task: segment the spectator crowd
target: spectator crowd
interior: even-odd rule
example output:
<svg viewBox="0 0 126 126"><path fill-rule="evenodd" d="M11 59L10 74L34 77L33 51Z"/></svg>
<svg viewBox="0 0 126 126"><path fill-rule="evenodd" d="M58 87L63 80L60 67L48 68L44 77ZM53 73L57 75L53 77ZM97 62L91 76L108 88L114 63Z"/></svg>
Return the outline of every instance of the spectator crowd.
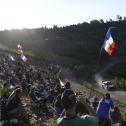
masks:
<svg viewBox="0 0 126 126"><path fill-rule="evenodd" d="M59 76L61 70L61 66L59 65L47 62L43 62L40 66L31 65L27 62L28 63L24 62L17 57L17 61L12 61L5 56L6 55L1 55L0 60L0 110L1 114L0 123L1 126L28 126L32 125L30 121L32 116L27 109L27 103L23 102L25 98L29 100L30 104L30 110L38 116L41 117L41 122L43 122L49 118L53 116L56 120L56 125L59 126L121 126L122 122L122 118L118 106L114 105L109 93L106 93L104 97L102 98L95 96L92 98L89 97L86 92L83 92L78 89L74 90L71 87L71 83L67 81L63 86Z"/></svg>

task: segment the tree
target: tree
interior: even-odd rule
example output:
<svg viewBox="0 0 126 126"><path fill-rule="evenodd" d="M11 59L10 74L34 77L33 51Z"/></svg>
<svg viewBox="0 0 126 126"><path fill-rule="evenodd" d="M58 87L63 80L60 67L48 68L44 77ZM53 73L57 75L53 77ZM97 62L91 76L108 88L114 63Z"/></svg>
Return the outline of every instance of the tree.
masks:
<svg viewBox="0 0 126 126"><path fill-rule="evenodd" d="M95 24L93 25L98 24L99 24L99 21L97 20L93 20L89 22L91 23L89 24Z"/></svg>
<svg viewBox="0 0 126 126"><path fill-rule="evenodd" d="M101 19L98 21L102 24L104 24L104 20L102 19Z"/></svg>
<svg viewBox="0 0 126 126"><path fill-rule="evenodd" d="M57 25L53 25L53 29L57 29L58 28Z"/></svg>
<svg viewBox="0 0 126 126"><path fill-rule="evenodd" d="M126 21L126 17L125 17L122 19Z"/></svg>
<svg viewBox="0 0 126 126"><path fill-rule="evenodd" d="M113 22L113 21L110 17L109 22Z"/></svg>
<svg viewBox="0 0 126 126"><path fill-rule="evenodd" d="M117 21L121 21L122 20L122 16L118 15L117 14L116 19Z"/></svg>

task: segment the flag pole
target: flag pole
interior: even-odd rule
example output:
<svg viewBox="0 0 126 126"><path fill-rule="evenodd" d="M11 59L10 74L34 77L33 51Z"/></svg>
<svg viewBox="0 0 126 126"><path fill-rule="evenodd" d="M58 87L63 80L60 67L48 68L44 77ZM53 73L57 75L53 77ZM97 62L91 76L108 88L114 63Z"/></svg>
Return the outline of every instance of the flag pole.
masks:
<svg viewBox="0 0 126 126"><path fill-rule="evenodd" d="M103 47L102 45L100 52L98 59L98 64L100 64L101 59L101 55Z"/></svg>

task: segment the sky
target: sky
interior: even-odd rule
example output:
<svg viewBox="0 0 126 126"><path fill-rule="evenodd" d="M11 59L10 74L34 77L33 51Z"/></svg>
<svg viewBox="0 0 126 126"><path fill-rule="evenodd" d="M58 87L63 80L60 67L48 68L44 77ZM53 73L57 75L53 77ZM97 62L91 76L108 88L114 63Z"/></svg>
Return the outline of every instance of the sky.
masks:
<svg viewBox="0 0 126 126"><path fill-rule="evenodd" d="M126 17L126 13L125 15L126 9L126 0L0 0L0 30L11 29L33 28L45 27L53 27L53 25L57 25L58 27L63 26L81 23L85 22L89 22L94 19L98 20L102 19L105 21L110 19L116 20L116 15L118 14L122 16L122 17Z"/></svg>

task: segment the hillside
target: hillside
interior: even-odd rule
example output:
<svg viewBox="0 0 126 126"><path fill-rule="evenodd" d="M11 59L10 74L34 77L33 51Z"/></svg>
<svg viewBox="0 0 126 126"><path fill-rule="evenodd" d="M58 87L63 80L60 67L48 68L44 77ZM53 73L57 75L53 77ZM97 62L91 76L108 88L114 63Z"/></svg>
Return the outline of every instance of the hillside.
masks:
<svg viewBox="0 0 126 126"><path fill-rule="evenodd" d="M3 46L13 50L15 49L17 44L21 43L26 51L26 55L27 53L27 49L29 53L33 55L40 60L46 60L64 65L67 67L72 68L73 72L76 72L79 77L83 76L87 79L91 78L97 70L101 69L105 63L109 63L110 62L114 63L117 61L122 61L125 57L126 51L126 42L125 44L126 37L125 35L126 31L125 26L126 28L126 20L112 21L107 21L106 24L103 20L97 21L99 20L94 20L89 23L85 22L80 24L67 26L65 27L59 27L55 26L52 28L46 28L30 29L26 29L20 30L16 29L8 31L9 30L1 31L0 34L0 44ZM106 32L109 26L111 26L116 27L116 28L112 30L112 35L117 46L115 51L114 52L112 57L108 57L108 56L104 50L103 49L101 55L100 60L100 64L98 64L99 55L100 53L101 47L103 43ZM123 73L118 71L120 75L125 73ZM114 71L111 70L112 75ZM125 68L125 65L122 66Z"/></svg>

